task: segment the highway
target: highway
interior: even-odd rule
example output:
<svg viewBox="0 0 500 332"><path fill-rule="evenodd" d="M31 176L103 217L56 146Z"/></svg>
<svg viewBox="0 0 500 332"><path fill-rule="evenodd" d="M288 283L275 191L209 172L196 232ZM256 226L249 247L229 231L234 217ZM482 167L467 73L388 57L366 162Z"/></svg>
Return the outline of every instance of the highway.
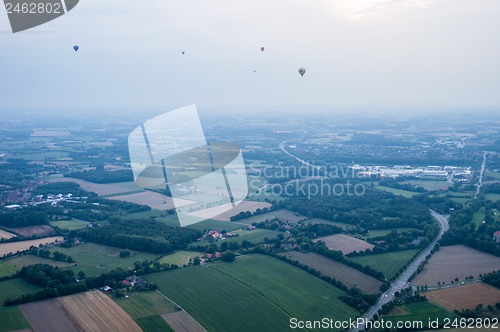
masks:
<svg viewBox="0 0 500 332"><path fill-rule="evenodd" d="M357 326L357 328L350 330L353 332L363 331L365 328L365 322L371 320L377 312L381 309L383 305L393 300L395 296L393 295L398 291L408 287L408 280L412 274L416 271L419 265L425 260L426 256L430 254L431 251L442 236L449 228L448 220L450 215L441 215L431 209L430 211L433 217L438 221L440 228L440 232L427 248L422 251L419 255L397 279L393 282L388 290L382 294L377 303L373 306L362 316L364 322Z"/></svg>
<svg viewBox="0 0 500 332"><path fill-rule="evenodd" d="M481 185L482 187L483 182L482 180L486 165L486 157L487 155L486 150L483 155L483 161L481 166L480 173L479 177L478 182L476 185L476 192L474 196L474 198L477 198L478 194L479 196Z"/></svg>

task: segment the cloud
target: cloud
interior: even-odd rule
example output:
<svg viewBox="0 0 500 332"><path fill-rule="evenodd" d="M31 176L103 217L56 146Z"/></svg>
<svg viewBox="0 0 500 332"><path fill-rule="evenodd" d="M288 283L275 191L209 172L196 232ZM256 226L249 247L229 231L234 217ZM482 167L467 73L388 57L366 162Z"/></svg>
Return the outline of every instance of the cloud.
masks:
<svg viewBox="0 0 500 332"><path fill-rule="evenodd" d="M320 4L325 7L334 15L355 21L359 21L369 17L391 14L404 10L412 8L426 8L431 2L431 0L321 0Z"/></svg>

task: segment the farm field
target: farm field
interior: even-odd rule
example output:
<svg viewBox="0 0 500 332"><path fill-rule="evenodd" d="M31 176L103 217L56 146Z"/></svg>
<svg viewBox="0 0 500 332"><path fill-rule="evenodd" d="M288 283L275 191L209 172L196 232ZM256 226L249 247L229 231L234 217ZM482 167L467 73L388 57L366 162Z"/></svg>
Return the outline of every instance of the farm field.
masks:
<svg viewBox="0 0 500 332"><path fill-rule="evenodd" d="M417 249L413 249L409 250L405 250L401 251L370 255L349 258L354 261L363 265L368 265L374 269L383 273L386 279L390 279L396 275L399 271L418 251Z"/></svg>
<svg viewBox="0 0 500 332"><path fill-rule="evenodd" d="M500 299L500 289L494 287L481 282L477 282L475 283L430 291L422 293L430 300L438 304L451 310L474 309L478 304L483 304L485 307L490 304L494 306Z"/></svg>
<svg viewBox="0 0 500 332"><path fill-rule="evenodd" d="M12 232L13 232L22 236L29 237L34 235L39 236L48 236L54 234L54 230L51 226L47 225L40 225L36 226L32 226L19 228L5 228L7 229Z"/></svg>
<svg viewBox="0 0 500 332"><path fill-rule="evenodd" d="M82 293L60 298L56 300L63 308L66 313L77 328L82 331L102 331L108 332L114 331L118 332L125 331L135 332L133 331L141 332L142 330L128 314L109 297L100 291L89 291L91 292Z"/></svg>
<svg viewBox="0 0 500 332"><path fill-rule="evenodd" d="M429 319L434 319L438 318L440 322L443 322L443 319L452 315L446 310L428 301L423 301L425 302L420 302L408 304L398 307L394 308L390 314L382 316L384 320L393 322L394 325L399 321L403 322L414 321L419 321L424 324L423 328L428 328L428 324Z"/></svg>
<svg viewBox="0 0 500 332"><path fill-rule="evenodd" d="M337 234L333 235L317 238L313 240L314 242L323 241L330 250L338 250L342 251L345 255L355 251L359 252L364 251L367 249L373 249L374 245L360 239L355 238L344 234Z"/></svg>
<svg viewBox="0 0 500 332"><path fill-rule="evenodd" d="M131 190L116 184L99 184L86 181L80 179L65 177L60 178L55 178L48 181L53 182L73 182L79 184L82 189L86 191L93 192L100 196L109 195L128 192Z"/></svg>
<svg viewBox="0 0 500 332"><path fill-rule="evenodd" d="M144 219L148 219L148 220L152 217L157 218L165 216L166 213L162 211L156 210L152 210L148 211L145 211L128 214L124 216L121 217L121 219L126 220Z"/></svg>
<svg viewBox="0 0 500 332"><path fill-rule="evenodd" d="M335 319L343 319L356 316L356 311L336 298L345 293L306 272L271 257L253 255L238 258L234 263L213 264L153 274L146 277L149 282L157 284L162 292L184 308L209 331L225 331L282 330L287 327L291 316L306 319L312 319L326 315Z"/></svg>
<svg viewBox="0 0 500 332"><path fill-rule="evenodd" d="M340 222L336 222L324 219L318 218L312 218L304 221L304 223L309 223L314 224L319 223L330 224L336 226L345 230L351 229L355 228L355 226L350 224Z"/></svg>
<svg viewBox="0 0 500 332"><path fill-rule="evenodd" d="M227 238L223 240L222 239L216 240L216 243L220 245L221 243L228 242L236 242L241 244L244 240L254 243L259 243L264 241L264 238L275 238L279 234L283 234L282 232L264 229L258 229L248 230L241 229L239 230L231 231L232 234L238 234L240 236ZM205 240L198 243L202 245L211 243L207 240Z"/></svg>
<svg viewBox="0 0 500 332"><path fill-rule="evenodd" d="M37 247L41 244L44 245L53 243L57 240L58 241L62 241L64 237L58 236L44 238L33 240L29 240L17 242L5 243L0 243L0 257L1 257L9 253L16 253L17 251L21 251L29 249L32 245Z"/></svg>
<svg viewBox="0 0 500 332"><path fill-rule="evenodd" d="M480 226L481 224L485 219L485 209L486 208L482 207L477 211L475 212L472 218L472 223L476 225L476 228Z"/></svg>
<svg viewBox="0 0 500 332"><path fill-rule="evenodd" d="M236 222L245 224L250 225L255 222L259 223L268 220L278 219L283 222L287 223L296 223L307 218L296 213L285 209L281 209L279 210L273 211L263 214L239 220Z"/></svg>
<svg viewBox="0 0 500 332"><path fill-rule="evenodd" d="M315 269L323 274L334 278L340 281L349 287L357 287L363 292L369 294L380 292L380 287L382 283L378 280L355 269L339 262L337 262L321 255L314 253L309 253L305 254L295 251L291 251L282 254L291 259L296 260Z"/></svg>
<svg viewBox="0 0 500 332"><path fill-rule="evenodd" d="M5 300L9 298L13 299L25 294L35 292L42 289L40 287L36 286L30 284L24 280L19 278L14 278L16 279L11 279L0 282L0 306L3 306Z"/></svg>
<svg viewBox="0 0 500 332"><path fill-rule="evenodd" d="M174 332L174 331L167 323L165 319L160 316L150 316L148 317L144 317L136 319L137 323L144 332ZM181 330L176 330L179 331Z"/></svg>
<svg viewBox="0 0 500 332"><path fill-rule="evenodd" d="M0 277L9 276L17 272L17 268L3 261L1 262L0 263Z"/></svg>
<svg viewBox="0 0 500 332"><path fill-rule="evenodd" d="M4 260L0 262L0 277L3 271L9 272L13 270L15 274L15 272L25 266L37 264L46 264L62 268L73 266L76 264L74 263L70 263L48 259L43 258L33 255L27 254L25 255L17 256L10 258ZM10 275L14 273L10 273L6 275Z"/></svg>
<svg viewBox="0 0 500 332"><path fill-rule="evenodd" d="M114 301L130 315L134 319L145 317L154 316L177 311L177 306L156 291L152 291L148 292L128 292L128 298L114 298Z"/></svg>
<svg viewBox="0 0 500 332"><path fill-rule="evenodd" d="M153 260L159 256L157 255L130 250L130 256L126 257L119 257L119 252L123 250L123 249L101 245L93 243L86 243L69 248L58 247L56 250L72 257L78 265L70 268L76 273L82 270L88 276L93 276L108 272L113 269L121 267L125 270L128 268L133 268L135 261Z"/></svg>
<svg viewBox="0 0 500 332"><path fill-rule="evenodd" d="M8 232L1 229L0 230L0 238L7 239L9 239L16 236L15 234L11 233Z"/></svg>
<svg viewBox="0 0 500 332"><path fill-rule="evenodd" d="M23 315L18 306L10 306L8 307L0 307L0 332L5 332L16 331L24 329L29 330L31 327L29 323Z"/></svg>
<svg viewBox="0 0 500 332"><path fill-rule="evenodd" d="M410 180L408 181L404 181L400 183L403 184L409 184L416 188L418 187L422 187L427 190L429 191L444 190L448 190L452 185L452 184L446 181L441 181L419 180Z"/></svg>
<svg viewBox="0 0 500 332"><path fill-rule="evenodd" d="M372 237L372 238L375 237L385 236L391 232L393 230L398 231L399 233L407 231L418 231L418 229L412 228L394 228L392 229L385 229L369 230L367 234L362 236L362 237L366 239Z"/></svg>
<svg viewBox="0 0 500 332"><path fill-rule="evenodd" d="M192 259L197 256L201 257L205 253L201 253L189 251L183 251L181 250L167 255L163 257L159 260L160 263L175 264L181 267L186 264L188 264L190 259Z"/></svg>
<svg viewBox="0 0 500 332"><path fill-rule="evenodd" d="M180 207L190 205L196 202L183 199L175 198L175 206L172 198L153 191L142 191L144 192L135 193L124 195L112 196L108 198L112 200L117 200L129 202L138 204L143 205L149 205L152 209L161 210L167 210L172 209L176 207Z"/></svg>
<svg viewBox="0 0 500 332"><path fill-rule="evenodd" d="M491 202L500 201L500 194L488 193L489 194L485 194L485 199L488 200L493 201Z"/></svg>
<svg viewBox="0 0 500 332"><path fill-rule="evenodd" d="M405 196L403 197L410 198L418 193L414 192L388 187L377 185L379 186L375 186L375 188L381 190L398 195Z"/></svg>
<svg viewBox="0 0 500 332"><path fill-rule="evenodd" d="M33 328L34 331L41 332L52 332L57 331L74 332L78 332L77 328L66 314L60 304L54 299L49 300L39 301L20 305L19 307L24 316Z"/></svg>
<svg viewBox="0 0 500 332"><path fill-rule="evenodd" d="M181 310L176 312L165 314L161 316L173 329L175 331L203 332L207 330L184 310Z"/></svg>
<svg viewBox="0 0 500 332"><path fill-rule="evenodd" d="M198 223L187 226L186 227L202 231L205 230L218 230L220 231L225 230L230 232L239 229L246 227L247 226L238 222L229 222L213 220L212 219L208 219ZM178 226L178 222L177 220L177 224Z"/></svg>
<svg viewBox="0 0 500 332"><path fill-rule="evenodd" d="M49 224L54 227L57 227L62 229L73 230L86 228L86 227L89 222L87 221L82 220L78 219L73 219L71 220L50 221Z"/></svg>
<svg viewBox="0 0 500 332"><path fill-rule="evenodd" d="M455 245L442 247L433 255L420 274L413 280L413 284L420 285L437 286L438 282L449 284L454 278L459 278L459 281L464 281L466 276L472 276L478 278L480 274L492 272L500 269L500 258L479 251L462 245Z"/></svg>

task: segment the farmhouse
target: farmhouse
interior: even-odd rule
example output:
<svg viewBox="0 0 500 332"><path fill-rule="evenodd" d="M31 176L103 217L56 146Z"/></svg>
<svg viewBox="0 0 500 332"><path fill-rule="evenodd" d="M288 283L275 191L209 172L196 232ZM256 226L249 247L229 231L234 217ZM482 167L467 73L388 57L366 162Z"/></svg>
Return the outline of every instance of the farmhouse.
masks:
<svg viewBox="0 0 500 332"><path fill-rule="evenodd" d="M497 242L495 243L500 243L500 231L496 231L493 236L495 241Z"/></svg>

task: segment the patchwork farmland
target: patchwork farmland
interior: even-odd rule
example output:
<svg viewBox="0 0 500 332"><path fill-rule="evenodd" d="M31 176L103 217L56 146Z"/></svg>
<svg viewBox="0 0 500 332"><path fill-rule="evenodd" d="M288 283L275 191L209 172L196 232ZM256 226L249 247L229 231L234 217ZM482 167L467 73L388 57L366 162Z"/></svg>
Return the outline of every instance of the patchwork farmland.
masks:
<svg viewBox="0 0 500 332"><path fill-rule="evenodd" d="M330 250L339 250L346 254L357 251L358 252L364 251L367 249L373 249L374 245L362 240L343 234L337 234L333 235L327 236L315 239L314 242L323 241Z"/></svg>
<svg viewBox="0 0 500 332"><path fill-rule="evenodd" d="M476 306L481 304L485 306L490 305L494 305L500 301L500 289L494 287L480 282L430 291L423 293L428 299L446 308L451 310L474 309Z"/></svg>
<svg viewBox="0 0 500 332"><path fill-rule="evenodd" d="M405 250L401 251L384 253L380 254L374 254L362 256L355 257L349 258L353 261L359 263L363 265L367 265L378 271L382 272L386 278L390 279L396 275L399 271L419 250L414 249L409 250Z"/></svg>
<svg viewBox="0 0 500 332"><path fill-rule="evenodd" d="M242 223L249 225L255 222L258 223L262 222L266 220L270 220L277 219L285 223L290 223L294 224L300 221L307 219L307 218L297 213L284 209L278 209L280 210L273 211L266 213L239 220L237 222Z"/></svg>
<svg viewBox="0 0 500 332"><path fill-rule="evenodd" d="M356 311L338 299L344 292L302 270L268 256L253 255L240 257L234 264L214 264L154 274L146 276L147 281L158 285L160 291L184 308L209 331L232 331L282 330L288 328L290 316L302 319L313 319L327 317L339 320L357 316Z"/></svg>
<svg viewBox="0 0 500 332"><path fill-rule="evenodd" d="M420 285L437 286L438 282L448 284L457 277L460 281L464 281L465 277L472 276L476 278L481 274L492 272L500 269L500 258L479 251L462 245L455 245L451 246L442 247L433 255L420 274L413 280L413 284Z"/></svg>
<svg viewBox="0 0 500 332"><path fill-rule="evenodd" d="M379 292L382 283L378 280L355 269L339 262L337 262L324 256L314 253L309 253L305 254L295 251L283 253L284 256L293 260L297 260L299 263L304 264L315 269L324 275L332 277L350 287L357 287L363 292L369 294Z"/></svg>
<svg viewBox="0 0 500 332"><path fill-rule="evenodd" d="M1 229L0 230L0 240L1 238L5 239L9 239L16 236L17 235L8 232Z"/></svg>

